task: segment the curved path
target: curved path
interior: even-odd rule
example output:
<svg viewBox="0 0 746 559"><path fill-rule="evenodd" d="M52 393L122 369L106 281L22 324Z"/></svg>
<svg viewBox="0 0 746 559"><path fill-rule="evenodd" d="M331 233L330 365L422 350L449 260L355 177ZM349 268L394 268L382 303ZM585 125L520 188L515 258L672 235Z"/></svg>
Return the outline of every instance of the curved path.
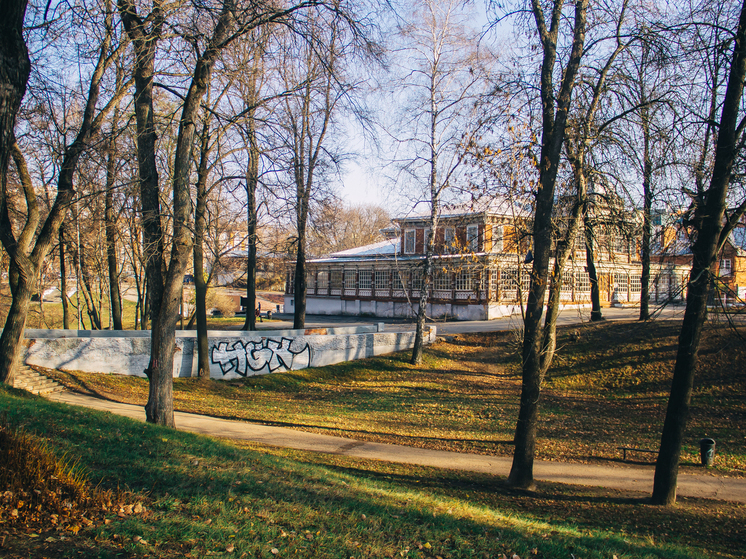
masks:
<svg viewBox="0 0 746 559"><path fill-rule="evenodd" d="M344 455L354 457L508 476L511 464L511 458L430 450L391 444L373 443L276 427L179 412L175 412L175 421L178 429L204 435L246 440L281 447ZM653 466L606 465L537 461L534 467L534 475L537 480L635 491L651 494L653 482ZM700 474L678 474L678 495L683 496L723 500L746 503L746 479L722 477L704 473ZM119 403L70 392L61 392L48 395L49 400L105 411L143 421L145 417L144 407Z"/></svg>

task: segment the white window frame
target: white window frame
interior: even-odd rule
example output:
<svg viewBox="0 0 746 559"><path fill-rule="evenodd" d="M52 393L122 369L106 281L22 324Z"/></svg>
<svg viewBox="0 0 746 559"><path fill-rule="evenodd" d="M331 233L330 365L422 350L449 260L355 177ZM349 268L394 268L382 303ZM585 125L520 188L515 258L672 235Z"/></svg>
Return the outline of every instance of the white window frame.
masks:
<svg viewBox="0 0 746 559"><path fill-rule="evenodd" d="M344 271L344 289L356 289L357 279L357 270L348 269Z"/></svg>
<svg viewBox="0 0 746 559"><path fill-rule="evenodd" d="M388 269L378 269L374 271L374 277L373 281L376 291L385 291L389 289L390 274Z"/></svg>
<svg viewBox="0 0 746 559"><path fill-rule="evenodd" d="M361 290L369 290L373 288L373 273L371 269L362 269L358 271L358 288Z"/></svg>
<svg viewBox="0 0 746 559"><path fill-rule="evenodd" d="M504 244L504 230L502 225L493 224L492 229L492 252L502 253Z"/></svg>
<svg viewBox="0 0 746 559"><path fill-rule="evenodd" d="M719 276L730 276L732 272L732 260L729 258L724 258L720 260L719 269Z"/></svg>

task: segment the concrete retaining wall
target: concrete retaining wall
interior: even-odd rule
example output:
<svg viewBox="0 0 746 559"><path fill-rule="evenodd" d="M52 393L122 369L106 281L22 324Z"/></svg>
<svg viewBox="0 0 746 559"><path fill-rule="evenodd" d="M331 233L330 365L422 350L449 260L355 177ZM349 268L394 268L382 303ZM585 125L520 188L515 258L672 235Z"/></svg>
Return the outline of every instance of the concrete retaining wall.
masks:
<svg viewBox="0 0 746 559"><path fill-rule="evenodd" d="M409 349L413 346L415 332L385 333L381 324L377 326L248 332L224 331L211 331L209 335L211 378L228 379L321 366ZM148 331L114 331L26 330L26 364L75 371L113 373L142 376L149 362L150 340ZM177 331L173 377L197 376L196 332L191 331ZM435 340L435 328L431 328L426 344Z"/></svg>

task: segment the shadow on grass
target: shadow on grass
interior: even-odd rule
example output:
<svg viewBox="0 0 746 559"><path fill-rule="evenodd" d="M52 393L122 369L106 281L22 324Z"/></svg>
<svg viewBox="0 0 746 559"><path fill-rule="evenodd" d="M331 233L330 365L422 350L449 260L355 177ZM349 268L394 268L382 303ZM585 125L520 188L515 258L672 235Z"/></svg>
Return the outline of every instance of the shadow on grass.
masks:
<svg viewBox="0 0 746 559"><path fill-rule="evenodd" d="M115 533L129 542L135 534L160 545L148 549L156 556L165 557L157 550L185 546L198 556L225 550L229 541L236 554L263 557L271 546L281 554L308 557L391 556L427 543L433 550L427 554L457 557L503 553L547 557L569 556L570 552L587 557L608 557L610 552L622 555L679 558L691 556L691 550L652 544L624 533L609 532L603 523L595 523L592 532L578 530L572 522L550 518L553 502L579 503L588 508L630 506L628 499L590 498L542 488L537 492L510 491L499 478L407 466L398 466L334 457L236 446L226 442L33 398L22 399L0 389L0 406L8 411L8 420L49 439L51 446L78 460L87 468L89 479L106 487L124 487L143 494L155 512L158 522L147 522L133 516L96 529L92 534L98 541L111 542Z"/></svg>

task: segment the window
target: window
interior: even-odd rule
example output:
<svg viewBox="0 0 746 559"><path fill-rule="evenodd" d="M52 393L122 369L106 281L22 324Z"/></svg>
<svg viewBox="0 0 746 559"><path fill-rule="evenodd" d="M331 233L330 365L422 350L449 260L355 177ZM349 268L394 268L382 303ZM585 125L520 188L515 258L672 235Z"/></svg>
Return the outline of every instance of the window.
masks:
<svg viewBox="0 0 746 559"><path fill-rule="evenodd" d="M319 271L317 278L317 285L318 289L323 290L327 289L329 285L329 273L326 271Z"/></svg>
<svg viewBox="0 0 746 559"><path fill-rule="evenodd" d="M469 251L472 252L477 252L479 247L478 244L478 225L468 225L467 228L466 244Z"/></svg>
<svg viewBox="0 0 746 559"><path fill-rule="evenodd" d="M306 286L308 290L312 290L313 289L315 284L314 283L315 277L313 272L312 272L307 275L307 286Z"/></svg>
<svg viewBox="0 0 746 559"><path fill-rule="evenodd" d="M732 269L732 263L731 259L721 259L720 264L719 271L721 276L726 276L731 275Z"/></svg>
<svg viewBox="0 0 746 559"><path fill-rule="evenodd" d="M572 271L568 270L564 270L562 273L562 281L561 292L571 292L573 288L573 275Z"/></svg>
<svg viewBox="0 0 746 559"><path fill-rule="evenodd" d="M624 236L620 235L616 235L614 238L614 252L621 253L628 253L628 241Z"/></svg>
<svg viewBox="0 0 746 559"><path fill-rule="evenodd" d="M451 227L446 227L444 230L444 248L445 252L452 252L456 247L455 228Z"/></svg>
<svg viewBox="0 0 746 559"><path fill-rule="evenodd" d="M371 289L372 283L372 275L370 270L359 270L359 289Z"/></svg>
<svg viewBox="0 0 746 559"><path fill-rule="evenodd" d="M404 285L406 284L406 279L405 272L398 270L393 270L393 290L400 291L405 289Z"/></svg>
<svg viewBox="0 0 746 559"><path fill-rule="evenodd" d="M518 285L518 268L508 268L501 270L500 276L500 290L504 292L507 291L513 291L517 289Z"/></svg>
<svg viewBox="0 0 746 559"><path fill-rule="evenodd" d="M456 276L456 290L465 291L471 291L475 289L475 271L471 269L466 269L458 272Z"/></svg>
<svg viewBox="0 0 746 559"><path fill-rule="evenodd" d="M435 272L434 279L434 290L451 290L451 276L448 270L440 269Z"/></svg>
<svg viewBox="0 0 746 559"><path fill-rule="evenodd" d="M500 225L492 225L492 252L496 252L500 253L503 252L503 227Z"/></svg>
<svg viewBox="0 0 746 559"><path fill-rule="evenodd" d="M641 293L641 276L635 275L630 275L630 293Z"/></svg>
<svg viewBox="0 0 746 559"><path fill-rule="evenodd" d="M414 291L419 291L422 287L422 271L418 269L411 272L411 289Z"/></svg>
<svg viewBox="0 0 746 559"><path fill-rule="evenodd" d="M343 284L342 275L342 270L332 270L330 277L330 284L332 289L341 289Z"/></svg>
<svg viewBox="0 0 746 559"><path fill-rule="evenodd" d="M375 270L375 290L389 290L389 270Z"/></svg>
<svg viewBox="0 0 746 559"><path fill-rule="evenodd" d="M412 229L408 230L405 230L404 235L404 254L414 254L415 250L416 230Z"/></svg>
<svg viewBox="0 0 746 559"><path fill-rule="evenodd" d="M355 289L356 287L357 274L356 270L345 270L344 275L344 289Z"/></svg>
<svg viewBox="0 0 746 559"><path fill-rule="evenodd" d="M576 271L575 274L576 284L576 288L578 292L590 292L590 281L588 272L582 271Z"/></svg>

